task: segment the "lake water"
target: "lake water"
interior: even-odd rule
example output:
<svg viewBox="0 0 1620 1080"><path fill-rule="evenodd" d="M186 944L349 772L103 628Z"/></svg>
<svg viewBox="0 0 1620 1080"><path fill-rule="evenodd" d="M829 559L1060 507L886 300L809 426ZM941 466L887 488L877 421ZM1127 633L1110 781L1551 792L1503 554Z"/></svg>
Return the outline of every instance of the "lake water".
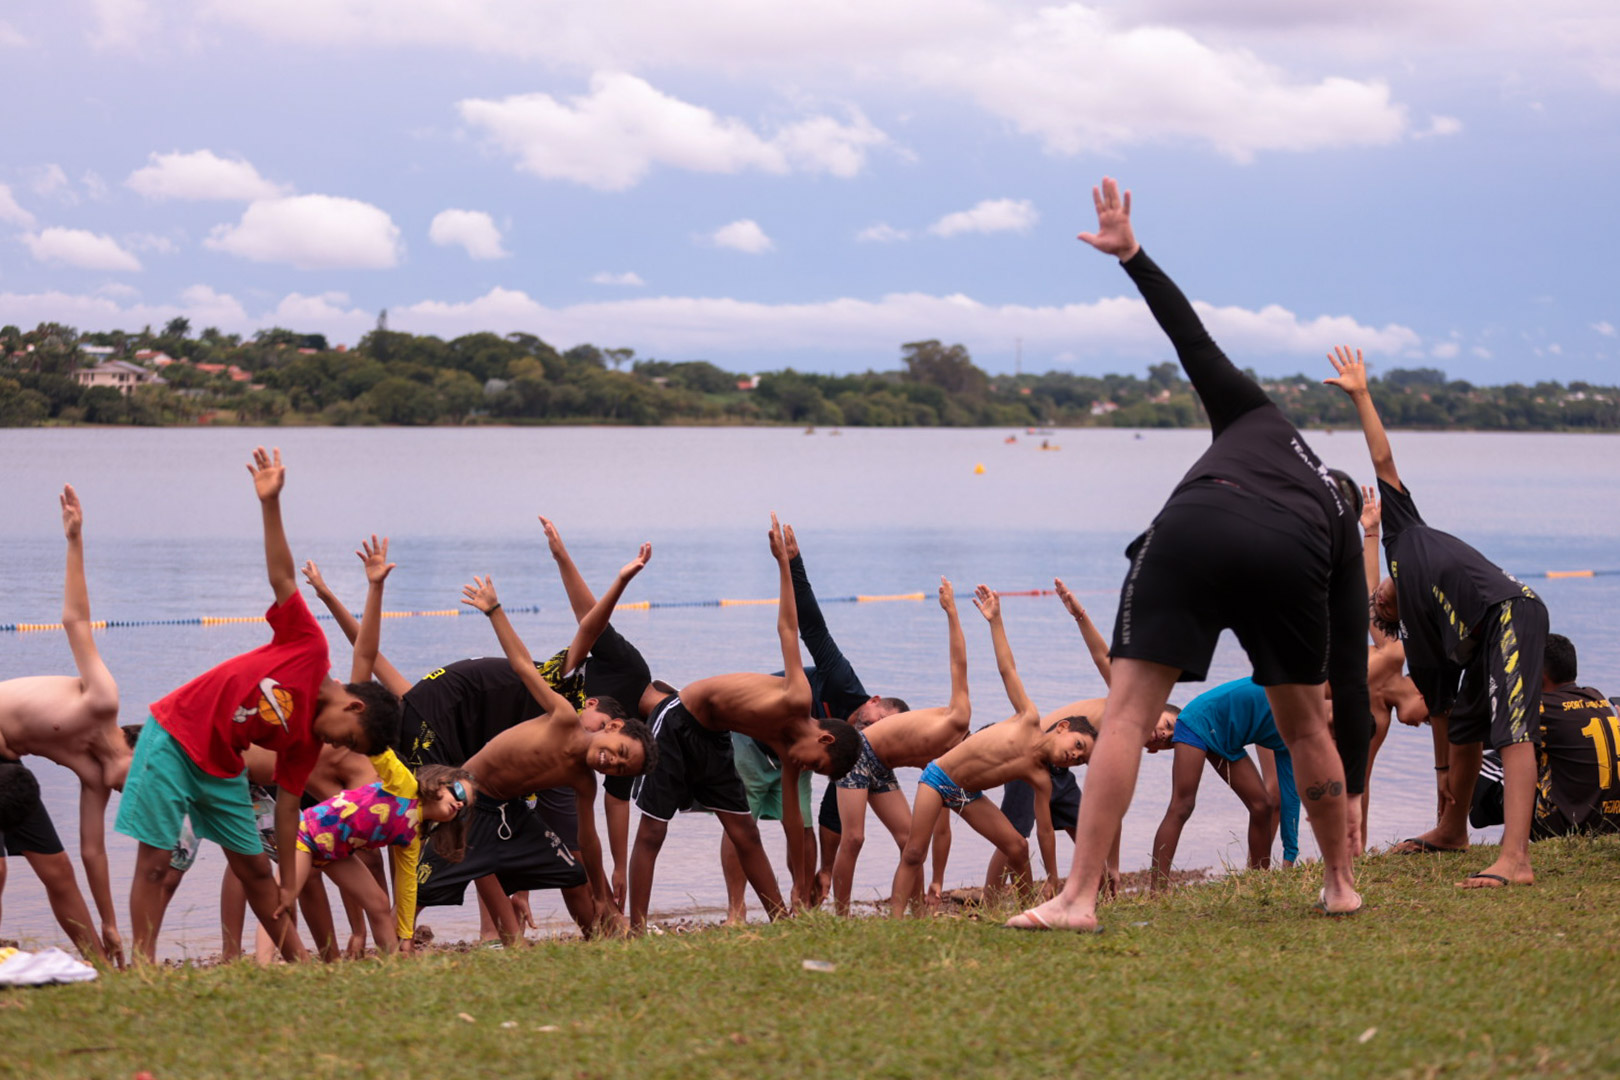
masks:
<svg viewBox="0 0 1620 1080"><path fill-rule="evenodd" d="M1078 591L1100 626L1111 627L1127 542L1147 524L1181 474L1209 442L1207 432L1062 431L1060 452L1039 452L1040 439L996 430L866 430L541 428L534 429L0 430L0 624L59 619L63 549L55 495L65 481L76 485L86 508L87 565L94 616L105 621L259 615L268 603L257 507L244 465L255 443L280 445L289 471L283 511L296 559L317 559L337 591L359 605L365 586L352 550L370 532L392 537L389 610L452 609L471 574L493 574L508 607L540 606L513 620L537 655L563 645L573 625L535 514L554 518L587 578L599 588L645 539L656 553L627 600L688 601L774 597L777 577L765 540L771 510L796 527L819 596L931 592L942 573L958 583L968 644L975 727L1009 715L984 624L965 599L975 582L1010 591L1047 587L1059 575ZM1507 569L1534 578L1551 569L1620 570L1620 474L1608 436L1396 433L1392 440L1403 475L1430 523L1461 535ZM944 619L933 600L824 605L831 629L870 690L929 706L948 697ZM780 667L770 606L625 611L614 622L647 656L656 676L678 685L709 674ZM146 705L213 664L266 641L264 624L111 628L97 638L121 689L125 723L143 720ZM1003 606L1009 635L1030 694L1043 709L1104 692L1072 623L1054 597L1009 598ZM1620 682L1619 576L1532 581L1550 608L1553 628L1577 642L1584 682L1611 690ZM1395 726L1376 765L1369 836L1381 844L1431 826L1434 800L1429 731ZM712 909L724 904L713 818L690 814L674 822L655 877L654 911ZM484 619L425 617L388 620L382 649L405 673L424 673L453 659L499 652ZM218 950L217 889L224 856L207 843L164 922L162 950L172 957ZM1198 809L1183 836L1176 865L1187 868L1243 864L1245 816L1236 798L1206 773ZM21 859L10 860L0 936L65 945L36 880ZM1124 833L1123 866L1142 868L1168 797L1170 755L1148 757ZM74 670L60 632L0 633L0 678ZM77 853L77 782L60 767L32 758L63 841ZM897 857L875 821L857 875L857 898L885 897ZM1359 432L1312 434L1310 441L1329 463L1371 479ZM990 848L958 822L948 883L980 883ZM108 827L115 890L123 930L134 844ZM424 912L442 939L475 935L476 907ZM1244 655L1226 635L1210 679L1245 675ZM783 866L781 829L762 826L777 869ZM535 896L537 915L566 919L552 895ZM349 650L338 635L333 666L344 672ZM1200 688L1183 684L1172 700L1184 702ZM1315 853L1303 821L1302 848Z"/></svg>

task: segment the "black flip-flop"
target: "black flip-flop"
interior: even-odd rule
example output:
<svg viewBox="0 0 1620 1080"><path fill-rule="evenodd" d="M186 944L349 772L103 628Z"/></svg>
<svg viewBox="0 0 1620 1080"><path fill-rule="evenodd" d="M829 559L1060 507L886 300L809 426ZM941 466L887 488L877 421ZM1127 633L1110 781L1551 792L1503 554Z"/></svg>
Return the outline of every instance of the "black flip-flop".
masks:
<svg viewBox="0 0 1620 1080"><path fill-rule="evenodd" d="M1512 882L1506 877L1501 875L1485 872L1478 872L1469 875L1465 880L1484 879L1496 881L1499 885L1483 887L1489 889L1503 888L1511 886ZM1459 888L1466 887L1459 884Z"/></svg>

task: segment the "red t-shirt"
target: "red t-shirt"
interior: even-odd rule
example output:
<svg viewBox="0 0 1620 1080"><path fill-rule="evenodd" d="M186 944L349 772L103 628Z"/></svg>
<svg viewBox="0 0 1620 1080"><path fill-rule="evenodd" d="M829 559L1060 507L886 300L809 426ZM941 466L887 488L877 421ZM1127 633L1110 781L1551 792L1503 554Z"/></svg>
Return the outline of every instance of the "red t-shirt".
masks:
<svg viewBox="0 0 1620 1080"><path fill-rule="evenodd" d="M279 788L302 794L321 746L311 730L319 689L330 668L328 640L299 593L293 593L284 603L271 605L264 617L275 633L269 644L224 662L150 706L152 716L178 741L198 767L211 775L234 778L245 770L242 752L251 743L277 752L274 781Z"/></svg>

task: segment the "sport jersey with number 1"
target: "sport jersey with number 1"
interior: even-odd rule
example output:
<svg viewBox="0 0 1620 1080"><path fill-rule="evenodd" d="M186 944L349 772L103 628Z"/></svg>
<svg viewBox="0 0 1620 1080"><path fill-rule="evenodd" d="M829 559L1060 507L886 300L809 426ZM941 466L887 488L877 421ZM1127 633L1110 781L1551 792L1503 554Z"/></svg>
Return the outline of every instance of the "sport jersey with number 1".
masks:
<svg viewBox="0 0 1620 1080"><path fill-rule="evenodd" d="M151 715L171 734L201 771L223 779L240 775L246 768L241 754L251 744L276 752L274 783L285 791L302 794L320 750L311 726L321 685L331 669L327 636L314 619L301 595L295 592L280 604L273 604L264 615L273 630L272 642L218 665L150 706Z"/></svg>
<svg viewBox="0 0 1620 1080"><path fill-rule="evenodd" d="M1541 744L1538 752L1539 776L1536 817L1556 832L1583 830L1620 830L1620 721L1611 702L1597 690L1568 683L1541 694ZM1561 815L1563 822L1551 821Z"/></svg>

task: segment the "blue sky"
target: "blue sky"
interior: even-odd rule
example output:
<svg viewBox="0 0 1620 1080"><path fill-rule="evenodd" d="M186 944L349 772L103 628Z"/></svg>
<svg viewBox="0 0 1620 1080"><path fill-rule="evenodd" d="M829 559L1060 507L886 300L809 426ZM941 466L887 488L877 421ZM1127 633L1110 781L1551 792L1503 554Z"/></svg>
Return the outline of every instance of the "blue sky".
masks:
<svg viewBox="0 0 1620 1080"><path fill-rule="evenodd" d="M963 342L988 370L1024 370L1138 371L1169 352L1117 266L1073 239L1091 223L1089 187L1107 173L1135 191L1138 236L1202 308L1214 335L1239 362L1271 375L1323 370L1329 345L1361 344L1377 366L1434 366L1475 382L1615 379L1619 321L1620 7L1598 0L1367 0L1355 5L1304 0L1093 0L1090 5L976 0L598 0L590 4L528 0L19 0L0 9L0 55L10 82L0 174L0 322L131 329L177 316L238 333L277 324L354 343L387 307L391 327L419 333L527 330L563 348L585 341L665 359L709 359L737 370L894 368L901 342L931 337Z"/></svg>

